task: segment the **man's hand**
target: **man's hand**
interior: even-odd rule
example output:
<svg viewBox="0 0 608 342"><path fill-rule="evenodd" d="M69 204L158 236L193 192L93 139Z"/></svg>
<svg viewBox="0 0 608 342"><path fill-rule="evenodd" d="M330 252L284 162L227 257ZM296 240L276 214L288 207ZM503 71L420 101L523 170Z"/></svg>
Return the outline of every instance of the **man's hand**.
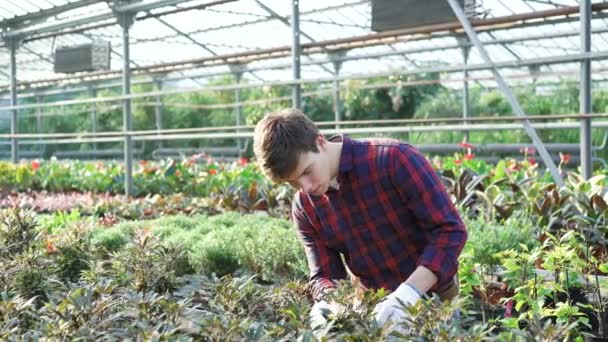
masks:
<svg viewBox="0 0 608 342"><path fill-rule="evenodd" d="M318 329L327 323L327 319L331 314L336 315L343 307L339 304L334 302L328 303L325 299L317 302L312 306L310 314L310 324L313 331Z"/></svg>
<svg viewBox="0 0 608 342"><path fill-rule="evenodd" d="M405 316L405 314L400 303L400 301L405 305L414 305L422 298L418 291L411 285L403 282L395 291L390 294L381 302L377 304L373 311L374 316L377 322L380 327L384 326L389 320L395 323L401 322Z"/></svg>

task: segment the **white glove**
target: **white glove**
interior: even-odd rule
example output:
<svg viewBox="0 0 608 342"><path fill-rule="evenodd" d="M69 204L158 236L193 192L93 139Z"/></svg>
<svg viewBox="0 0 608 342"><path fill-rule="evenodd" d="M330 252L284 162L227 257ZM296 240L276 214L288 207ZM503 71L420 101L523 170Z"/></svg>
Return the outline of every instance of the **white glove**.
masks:
<svg viewBox="0 0 608 342"><path fill-rule="evenodd" d="M327 319L330 314L336 314L344 307L336 302L328 303L325 299L317 302L312 306L310 314L310 325L313 330L317 330L318 329L327 323Z"/></svg>
<svg viewBox="0 0 608 342"><path fill-rule="evenodd" d="M404 305L414 305L422 298L418 291L410 284L402 283L395 291L390 294L381 302L377 304L373 311L374 316L377 322L380 327L384 326L389 320L395 323L399 323L404 319L405 314L399 301L403 302Z"/></svg>

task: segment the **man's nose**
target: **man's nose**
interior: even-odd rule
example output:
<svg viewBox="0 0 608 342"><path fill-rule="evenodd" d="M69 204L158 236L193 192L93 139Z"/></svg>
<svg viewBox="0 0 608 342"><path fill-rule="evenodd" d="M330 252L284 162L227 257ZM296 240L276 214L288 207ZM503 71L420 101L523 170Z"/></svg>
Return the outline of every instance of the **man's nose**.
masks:
<svg viewBox="0 0 608 342"><path fill-rule="evenodd" d="M302 179L300 182L301 186L301 190L307 193L312 191L313 189L313 187L312 182L306 179Z"/></svg>

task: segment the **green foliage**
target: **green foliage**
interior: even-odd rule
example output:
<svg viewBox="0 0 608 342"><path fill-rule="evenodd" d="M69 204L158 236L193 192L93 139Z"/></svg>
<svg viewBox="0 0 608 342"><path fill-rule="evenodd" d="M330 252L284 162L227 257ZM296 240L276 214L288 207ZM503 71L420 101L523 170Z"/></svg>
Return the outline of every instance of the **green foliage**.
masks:
<svg viewBox="0 0 608 342"><path fill-rule="evenodd" d="M100 228L91 232L92 243L111 251L120 251L125 241L129 240L136 229L143 227L153 227L151 231L168 243L181 244L187 252L189 263L198 270L207 274L225 275L241 270L260 275L260 280L273 281L283 278L295 276L301 278L307 274L306 262L301 245L290 222L257 215L240 215L236 213L227 213L211 217L200 215L190 217L180 216L164 218L143 222L125 222L110 228Z"/></svg>
<svg viewBox="0 0 608 342"><path fill-rule="evenodd" d="M17 208L13 210L9 209L5 209L0 212L0 255L8 256L18 254L28 249L34 244L38 234L38 224L32 212Z"/></svg>
<svg viewBox="0 0 608 342"><path fill-rule="evenodd" d="M14 283L15 289L21 297L27 298L38 297L37 300L47 300L46 291L45 277L42 271L37 269L19 269L15 274Z"/></svg>
<svg viewBox="0 0 608 342"><path fill-rule="evenodd" d="M468 234L467 245L470 245L473 258L475 261L490 270L501 264L501 257L496 253L511 249L518 251L524 246L530 249L540 244L534 236L538 234L533 223L521 217L511 217L503 223L495 223L477 219L466 222Z"/></svg>

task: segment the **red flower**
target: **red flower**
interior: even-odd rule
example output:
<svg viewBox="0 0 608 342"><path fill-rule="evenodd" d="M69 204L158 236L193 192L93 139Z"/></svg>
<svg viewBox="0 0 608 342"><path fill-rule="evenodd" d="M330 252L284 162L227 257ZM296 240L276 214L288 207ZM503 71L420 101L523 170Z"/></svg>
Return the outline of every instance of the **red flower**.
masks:
<svg viewBox="0 0 608 342"><path fill-rule="evenodd" d="M248 162L248 158L244 157L240 157L238 160L238 164L241 166L245 166L247 165L249 161Z"/></svg>
<svg viewBox="0 0 608 342"><path fill-rule="evenodd" d="M464 156L464 160L470 160L474 159L475 155L474 157L474 154L469 153Z"/></svg>
<svg viewBox="0 0 608 342"><path fill-rule="evenodd" d="M560 153L560 159L562 164L568 164L570 162L571 158L570 154L565 153L565 154Z"/></svg>
<svg viewBox="0 0 608 342"><path fill-rule="evenodd" d="M513 172L518 171L520 169L520 165L515 160L511 160L507 162L508 170L508 171Z"/></svg>
<svg viewBox="0 0 608 342"><path fill-rule="evenodd" d="M472 144L464 142L461 142L457 144L459 145L459 146L466 149L471 149L475 147Z"/></svg>
<svg viewBox="0 0 608 342"><path fill-rule="evenodd" d="M40 162L36 160L33 160L31 163L31 167L33 171L35 171L39 169L40 167Z"/></svg>
<svg viewBox="0 0 608 342"><path fill-rule="evenodd" d="M217 170L215 169L212 169L208 170L208 172L210 175L214 175L217 174Z"/></svg>
<svg viewBox="0 0 608 342"><path fill-rule="evenodd" d="M462 160L458 159L454 160L454 162L457 166L458 165L462 164Z"/></svg>
<svg viewBox="0 0 608 342"><path fill-rule="evenodd" d="M537 161L533 158L528 158L529 163L532 165L536 165L537 163Z"/></svg>

